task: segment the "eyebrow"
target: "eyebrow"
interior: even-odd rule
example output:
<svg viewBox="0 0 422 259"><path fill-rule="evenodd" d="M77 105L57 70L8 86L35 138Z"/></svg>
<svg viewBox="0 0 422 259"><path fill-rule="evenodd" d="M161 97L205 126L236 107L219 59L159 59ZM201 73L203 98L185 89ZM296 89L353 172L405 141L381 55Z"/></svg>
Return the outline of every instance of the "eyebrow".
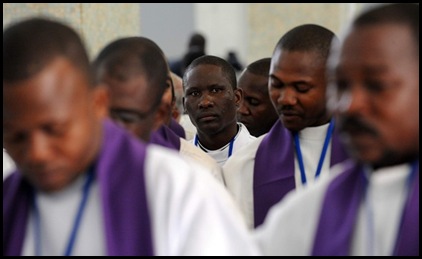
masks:
<svg viewBox="0 0 422 259"><path fill-rule="evenodd" d="M388 66L387 66L380 64L368 64L370 65L365 65L361 68L363 69L364 73L372 75L382 74L388 72ZM340 66L336 68L335 72L338 73L344 73L342 72L346 70L341 66Z"/></svg>
<svg viewBox="0 0 422 259"><path fill-rule="evenodd" d="M296 84L308 84L309 86L310 82L309 81L303 80L296 80L298 81L294 81L287 84L287 85ZM286 83L281 80L277 77L271 74L270 77L270 79L273 79L279 82L279 83L286 84Z"/></svg>

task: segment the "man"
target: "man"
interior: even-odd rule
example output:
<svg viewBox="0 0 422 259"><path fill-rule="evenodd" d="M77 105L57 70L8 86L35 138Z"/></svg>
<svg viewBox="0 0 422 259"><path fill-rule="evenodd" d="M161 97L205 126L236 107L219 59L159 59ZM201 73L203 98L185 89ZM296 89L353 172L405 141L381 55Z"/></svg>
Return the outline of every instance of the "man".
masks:
<svg viewBox="0 0 422 259"><path fill-rule="evenodd" d="M354 159L335 166L338 172L312 186L302 192L294 193L273 208L262 228L257 230L257 237L266 255L334 255L419 256L419 4L395 4L376 7L361 14L354 21L341 47L338 55L334 55L330 67L330 74L333 80L332 89L328 92L341 118L341 129Z"/></svg>
<svg viewBox="0 0 422 259"><path fill-rule="evenodd" d="M272 56L269 74L269 91L271 100L279 116L279 120L268 133L234 156L227 163L223 169L224 178L228 189L234 196L247 220L249 227L256 227L263 222L269 209L284 197L291 190L312 184L317 178L328 173L331 166L344 160L347 156L339 142L337 134L334 130L334 121L331 114L326 108L326 85L325 68L331 42L336 36L329 30L318 25L310 24L305 24L292 29L282 36L276 46Z"/></svg>
<svg viewBox="0 0 422 259"><path fill-rule="evenodd" d="M186 163L170 150L154 145L147 146L114 124L103 119L107 113L107 96L105 88L94 85L87 53L77 33L69 27L57 22L39 18L32 18L10 26L3 33L3 145L15 162L18 169L3 182L3 255L170 255L255 254L254 244L249 241L246 230L241 223L241 217L235 209L223 187L216 183L206 170Z"/></svg>
<svg viewBox="0 0 422 259"><path fill-rule="evenodd" d="M218 165L223 165L228 158L242 147L254 139L243 124L237 122L236 113L242 97L242 92L238 89L234 70L228 62L221 58L214 56L208 55L195 59L187 68L183 78L183 84L185 93L185 97L184 101L187 112L191 120L197 129L197 133L192 142L206 152L217 161Z"/></svg>
<svg viewBox="0 0 422 259"><path fill-rule="evenodd" d="M252 136L258 137L268 132L278 119L278 115L270 99L268 90L269 68L270 68L271 58L263 58L249 64L241 74L238 81L238 87L243 91L243 100L238 111L238 120L247 127Z"/></svg>
<svg viewBox="0 0 422 259"><path fill-rule="evenodd" d="M179 151L182 156L196 161L209 168L218 181L223 182L221 168L205 153L174 133L168 126L171 119L171 110L173 98L173 90L172 81L166 60L159 46L149 39L142 37L129 37L116 40L107 45L99 54L94 63L97 80L108 88L110 95L110 103L109 107L111 118L139 138L145 141L170 147Z"/></svg>

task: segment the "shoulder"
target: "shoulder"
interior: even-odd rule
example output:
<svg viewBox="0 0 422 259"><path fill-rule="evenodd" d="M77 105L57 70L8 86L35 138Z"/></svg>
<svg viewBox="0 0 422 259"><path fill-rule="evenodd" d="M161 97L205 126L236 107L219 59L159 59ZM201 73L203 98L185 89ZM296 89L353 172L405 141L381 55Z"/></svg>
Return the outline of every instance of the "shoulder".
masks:
<svg viewBox="0 0 422 259"><path fill-rule="evenodd" d="M251 135L247 128L244 124L238 122L239 128L240 126L240 131L239 136L238 138L240 142L242 142L243 145L251 142L255 140L256 138L255 136Z"/></svg>
<svg viewBox="0 0 422 259"><path fill-rule="evenodd" d="M330 174L325 175L318 181L314 184L302 189L295 189L290 192L278 203L270 209L263 225L258 228L255 236L265 255L309 255L313 240L314 232L317 226L323 202L325 197L326 191L331 182L338 176L344 172L348 164L338 164Z"/></svg>
<svg viewBox="0 0 422 259"><path fill-rule="evenodd" d="M222 173L221 166L217 164L217 162L207 154L199 148L195 146L190 142L184 139L181 139L180 154L183 157L189 160L188 162L191 161L198 163L207 168L211 170L212 175L214 175L219 181L223 183Z"/></svg>
<svg viewBox="0 0 422 259"><path fill-rule="evenodd" d="M224 166L225 168L226 166L230 167L234 165L232 164L236 164L240 162L240 161L245 162L245 161L254 160L257 150L265 135L264 135L257 138L252 139L247 143L240 148L229 158Z"/></svg>
<svg viewBox="0 0 422 259"><path fill-rule="evenodd" d="M237 150L226 162L222 168L223 174L225 180L235 177L245 171L245 170L253 172L253 169L255 160L255 156L258 148L264 137L263 135L259 137L254 139Z"/></svg>
<svg viewBox="0 0 422 259"><path fill-rule="evenodd" d="M215 188L214 183L218 183L213 176L211 169L204 166L197 162L185 159L176 151L156 145L151 144L148 147L145 160L145 172L147 184L147 188L151 188L151 192L155 192L159 189L173 191L190 191L196 189L196 187L212 182L210 188Z"/></svg>

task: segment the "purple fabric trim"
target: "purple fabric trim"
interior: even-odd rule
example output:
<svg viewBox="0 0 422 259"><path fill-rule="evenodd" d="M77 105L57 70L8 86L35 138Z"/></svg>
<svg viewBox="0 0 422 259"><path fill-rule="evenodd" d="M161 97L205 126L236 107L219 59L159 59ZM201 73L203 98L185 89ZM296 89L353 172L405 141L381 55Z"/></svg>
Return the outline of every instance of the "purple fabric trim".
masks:
<svg viewBox="0 0 422 259"><path fill-rule="evenodd" d="M180 149L181 144L180 137L169 128L167 126L163 125L156 131L152 133L150 139L149 143L152 143L179 151Z"/></svg>
<svg viewBox="0 0 422 259"><path fill-rule="evenodd" d="M335 178L330 184L327 189L321 212L319 224L317 229L312 254L318 256L345 256L350 255L351 243L359 207L362 201L365 190L364 172L362 166L349 160L345 164L345 171ZM416 174L410 186L409 194L402 217L402 221L396 242L394 251L394 255L419 255L419 168L417 165Z"/></svg>
<svg viewBox="0 0 422 259"><path fill-rule="evenodd" d="M169 127L175 134L184 139L186 139L186 134L184 129L177 121L172 118L171 119Z"/></svg>
<svg viewBox="0 0 422 259"><path fill-rule="evenodd" d="M104 215L107 255L153 255L152 237L146 195L144 174L143 170L146 150L145 145L131 136L124 130L107 120L104 124L103 144L95 166L95 171L99 184ZM3 255L20 255L22 251L22 246L26 228L26 223L28 219L30 188L21 177L19 173L13 173L3 184Z"/></svg>
<svg viewBox="0 0 422 259"><path fill-rule="evenodd" d="M346 165L346 171L339 175L332 181L327 189L320 217L320 222L317 228L315 240L312 255L320 256L323 255L344 256L349 255L349 245L351 241L352 233L352 228L350 227L355 225L357 211L362 200L365 186L364 175L362 167L354 165L350 159Z"/></svg>
<svg viewBox="0 0 422 259"><path fill-rule="evenodd" d="M263 223L269 209L283 197L286 193L295 188L294 169L294 152L293 139L290 131L283 127L279 119L264 138L258 148L255 159L253 181L254 209L254 226L256 227Z"/></svg>
<svg viewBox="0 0 422 259"><path fill-rule="evenodd" d="M290 131L283 127L282 123L278 120L264 138L261 143L256 153L254 168L253 183L254 209L254 226L256 227L262 224L270 208L279 201L290 191L295 189L294 164L294 143L292 135ZM332 136L330 166L332 166L347 159L348 155L339 138L338 134L335 129Z"/></svg>
<svg viewBox="0 0 422 259"><path fill-rule="evenodd" d="M22 179L21 173L13 172L3 183L3 256L17 256L21 255L23 245L24 235L26 230L29 205L32 193L31 189L26 181Z"/></svg>
<svg viewBox="0 0 422 259"><path fill-rule="evenodd" d="M410 186L409 196L404 209L399 233L396 242L396 246L393 253L394 256L419 256L419 160L416 169L416 174Z"/></svg>

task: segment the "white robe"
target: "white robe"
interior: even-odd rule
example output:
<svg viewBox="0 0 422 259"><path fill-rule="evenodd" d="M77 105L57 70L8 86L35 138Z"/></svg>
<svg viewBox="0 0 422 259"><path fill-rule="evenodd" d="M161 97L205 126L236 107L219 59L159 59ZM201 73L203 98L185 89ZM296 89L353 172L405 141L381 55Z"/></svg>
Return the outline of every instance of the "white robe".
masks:
<svg viewBox="0 0 422 259"><path fill-rule="evenodd" d="M237 134L233 143L232 155L234 154L244 146L250 143L256 139L256 137L252 136L247 129L242 123L238 123L239 127L239 130ZM200 147L221 166L223 166L228 159L229 157L229 153L230 143L226 143L228 144L217 150L209 150L205 148ZM195 141L197 137L196 135L192 140L192 144L196 145L195 144ZM199 143L198 146L200 145Z"/></svg>
<svg viewBox="0 0 422 259"><path fill-rule="evenodd" d="M259 255L257 248L230 196L221 184L212 177L209 170L194 162L188 164L173 151L151 144L147 151L145 159L146 194L151 223L152 240L155 254L160 256L169 255ZM44 253L50 255L62 255L69 236L69 231L72 227L75 214L81 198L80 188L85 180L81 177L70 186L60 192L51 194L39 193L37 199L40 212L42 229L41 236ZM104 226L102 220L101 206L98 184L94 181L88 200L72 255L105 255ZM23 255L34 255L34 250L33 216L31 212L24 243Z"/></svg>
<svg viewBox="0 0 422 259"><path fill-rule="evenodd" d="M314 237L318 222L324 195L331 179L342 171L342 163L332 168L332 173L308 188L291 192L280 202L272 207L264 223L255 230L255 237L265 255L292 255L305 256L311 254L313 247ZM405 189L407 177L410 171L410 165L406 164L377 170L370 175L368 189L369 193L368 200L371 205L369 211L364 203L361 204L358 215L352 240L351 255L374 255L385 256L392 255L403 209L407 193ZM368 220L369 212L373 217L373 227ZM374 240L368 240L369 232L374 233Z"/></svg>
<svg viewBox="0 0 422 259"><path fill-rule="evenodd" d="M4 148L3 151L3 181L4 181L6 177L16 169L15 163L14 162L10 156L8 155L6 150Z"/></svg>
<svg viewBox="0 0 422 259"><path fill-rule="evenodd" d="M179 154L190 161L195 161L205 167L209 168L211 173L217 180L223 184L224 184L221 166L217 164L215 160L208 155L203 151L194 146L192 143L182 138L180 138L180 147Z"/></svg>
<svg viewBox="0 0 422 259"><path fill-rule="evenodd" d="M253 230L254 224L253 189L253 177L255 161L255 156L258 148L266 134L259 137L251 143L240 150L229 159L223 167L223 177L227 188L234 198L244 216L249 228ZM315 174L329 124L325 124L321 126L305 128L299 134L300 144L305 170L307 185L312 185L315 180ZM329 173L329 169L331 153L331 141L330 141L321 171L320 176L324 175ZM301 181L300 170L295 152L295 182L296 188L304 188ZM277 159L277 154L274 154L274 156L267 159Z"/></svg>

